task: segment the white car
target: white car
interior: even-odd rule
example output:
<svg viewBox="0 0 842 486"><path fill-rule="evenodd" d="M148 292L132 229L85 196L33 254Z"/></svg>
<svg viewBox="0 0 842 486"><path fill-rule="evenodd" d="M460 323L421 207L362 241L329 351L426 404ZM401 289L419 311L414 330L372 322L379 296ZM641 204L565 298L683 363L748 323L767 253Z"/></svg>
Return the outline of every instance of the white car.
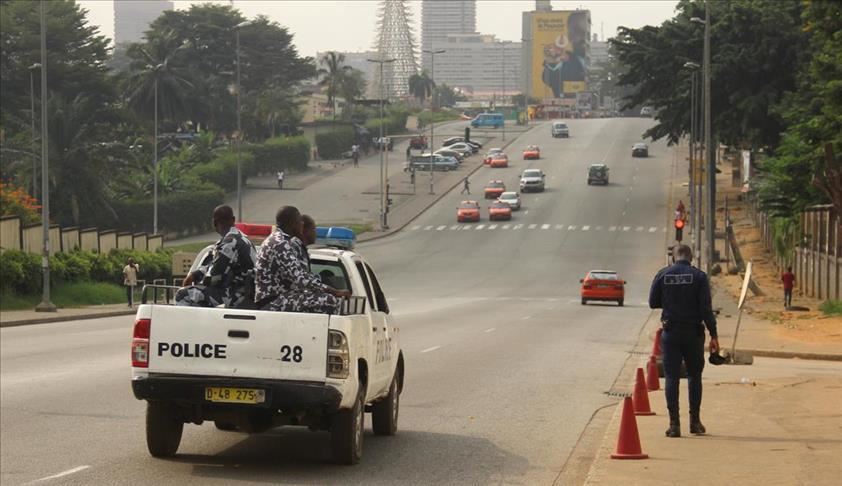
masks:
<svg viewBox="0 0 842 486"><path fill-rule="evenodd" d="M470 155L477 152L479 148L467 143L462 142L458 143L454 143L447 147L447 149L460 151L468 153Z"/></svg>
<svg viewBox="0 0 842 486"><path fill-rule="evenodd" d="M553 138L569 138L569 128L567 124L563 122L557 121L558 122L553 122L551 130L551 134Z"/></svg>
<svg viewBox="0 0 842 486"><path fill-rule="evenodd" d="M514 211L521 209L521 199L519 193L511 191L502 193L498 199L498 201L508 204L512 209Z"/></svg>
<svg viewBox="0 0 842 486"><path fill-rule="evenodd" d="M404 360L400 344L400 329L393 320L384 292L370 266L353 251L326 248L310 250L311 270L337 289L351 290L352 296L344 301L340 315L265 311L230 308L209 308L142 304L137 312L131 349L132 390L137 399L146 401L146 440L149 453L156 457L174 456L180 445L184 424L214 421L218 429L256 433L286 425L305 426L313 430L329 430L332 456L337 463L354 464L361 459L365 412L370 411L375 435L394 435L397 430L399 398L404 382Z"/></svg>
<svg viewBox="0 0 842 486"><path fill-rule="evenodd" d="M521 174L520 183L520 188L521 192L526 192L530 191L541 192L545 191L545 175L541 169L527 169Z"/></svg>

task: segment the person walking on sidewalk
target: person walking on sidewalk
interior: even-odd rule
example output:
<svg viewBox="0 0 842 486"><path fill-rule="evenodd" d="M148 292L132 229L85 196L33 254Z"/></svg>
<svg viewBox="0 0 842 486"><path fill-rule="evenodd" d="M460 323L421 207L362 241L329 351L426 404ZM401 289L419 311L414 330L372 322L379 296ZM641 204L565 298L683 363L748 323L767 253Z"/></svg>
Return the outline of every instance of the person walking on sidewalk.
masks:
<svg viewBox="0 0 842 486"><path fill-rule="evenodd" d="M695 434L704 434L706 430L700 419L700 410L702 395L702 374L704 362L705 325L710 335L709 351L713 354L718 353L719 349L716 318L713 312L710 287L707 275L703 271L691 266L692 252L689 246L681 244L674 248L674 264L658 272L652 282L649 298L649 306L653 309L662 309L661 319L663 330L661 337L665 382L665 394L669 416L669 427L665 433L667 437L680 437L679 392L679 382L682 361L686 364L690 412L690 433Z"/></svg>
<svg viewBox="0 0 842 486"><path fill-rule="evenodd" d="M127 261L127 265L123 269L124 285L126 289L128 307L133 307L133 296L134 288L137 284L137 279L139 270L139 266L135 263L134 259L130 257Z"/></svg>
<svg viewBox="0 0 842 486"><path fill-rule="evenodd" d="M465 194L466 192L469 196L471 194L470 191L470 185L469 178L466 176L463 181L463 188L460 194Z"/></svg>
<svg viewBox="0 0 842 486"><path fill-rule="evenodd" d="M355 144L351 147L353 162L353 167L358 167L359 155L359 145Z"/></svg>
<svg viewBox="0 0 842 486"><path fill-rule="evenodd" d="M283 185L285 176L285 174L283 170L277 172L277 181L278 187L279 189L283 189Z"/></svg>
<svg viewBox="0 0 842 486"><path fill-rule="evenodd" d="M784 296L784 304L785 308L790 307L792 302L792 293L794 285L795 280L795 276L792 272L792 268L790 265L782 275L781 280L783 282Z"/></svg>
<svg viewBox="0 0 842 486"><path fill-rule="evenodd" d="M406 160L409 161L411 160L411 152L412 148L411 144L407 147L406 152Z"/></svg>

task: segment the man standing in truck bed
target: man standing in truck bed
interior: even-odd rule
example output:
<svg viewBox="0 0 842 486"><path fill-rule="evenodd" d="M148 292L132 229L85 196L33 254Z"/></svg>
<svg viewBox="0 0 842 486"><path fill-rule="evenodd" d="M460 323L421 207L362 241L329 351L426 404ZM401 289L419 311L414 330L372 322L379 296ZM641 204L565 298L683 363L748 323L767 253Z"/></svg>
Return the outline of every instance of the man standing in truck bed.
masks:
<svg viewBox="0 0 842 486"><path fill-rule="evenodd" d="M277 229L264 241L258 253L256 269L256 290L255 301L261 310L288 312L303 312L333 314L339 314L342 297L350 297L350 291L334 289L326 285L308 269L293 238L303 232L302 217L298 209L292 206L283 206L276 215Z"/></svg>

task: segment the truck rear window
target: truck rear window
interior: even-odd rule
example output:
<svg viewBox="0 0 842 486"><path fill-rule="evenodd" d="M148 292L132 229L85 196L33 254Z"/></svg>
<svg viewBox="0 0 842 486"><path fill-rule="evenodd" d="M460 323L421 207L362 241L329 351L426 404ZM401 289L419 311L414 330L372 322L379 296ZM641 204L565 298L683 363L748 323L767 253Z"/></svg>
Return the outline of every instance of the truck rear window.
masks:
<svg viewBox="0 0 842 486"><path fill-rule="evenodd" d="M333 288L340 290L350 290L350 283L347 274L343 265L338 262L325 261L321 260L311 260L311 271L320 277L323 283Z"/></svg>

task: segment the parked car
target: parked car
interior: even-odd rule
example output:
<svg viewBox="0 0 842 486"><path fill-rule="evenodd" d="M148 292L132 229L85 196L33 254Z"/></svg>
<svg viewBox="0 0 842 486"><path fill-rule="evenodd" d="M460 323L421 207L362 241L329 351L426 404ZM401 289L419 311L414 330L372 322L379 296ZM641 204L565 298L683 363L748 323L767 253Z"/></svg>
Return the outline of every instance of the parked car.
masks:
<svg viewBox="0 0 842 486"><path fill-rule="evenodd" d="M469 155L476 153L479 149L471 145L463 142L459 142L446 147L451 150L463 151Z"/></svg>
<svg viewBox="0 0 842 486"><path fill-rule="evenodd" d="M409 163L404 170L428 171L431 170L431 165L433 171L451 171L459 169L459 162L453 157L446 156L435 154L431 157L429 153L420 155L412 156Z"/></svg>
<svg viewBox="0 0 842 486"><path fill-rule="evenodd" d="M457 159L461 163L466 156L464 152L457 151L445 148L435 151L434 154L453 157Z"/></svg>

